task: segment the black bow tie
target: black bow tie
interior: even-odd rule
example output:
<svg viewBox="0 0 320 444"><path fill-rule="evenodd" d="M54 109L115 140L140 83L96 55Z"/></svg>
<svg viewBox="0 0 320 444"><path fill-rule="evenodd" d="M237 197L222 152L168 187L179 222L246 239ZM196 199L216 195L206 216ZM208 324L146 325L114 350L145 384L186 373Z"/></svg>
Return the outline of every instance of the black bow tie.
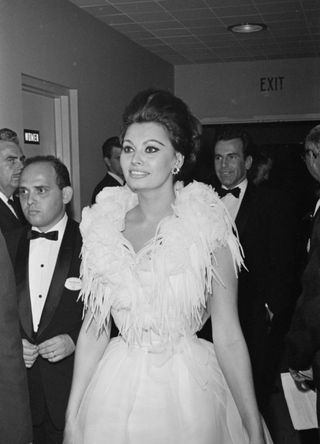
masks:
<svg viewBox="0 0 320 444"><path fill-rule="evenodd" d="M234 197L239 198L240 192L240 187L236 187L231 189L220 188L218 191L218 193L221 198L227 195L228 194L232 194Z"/></svg>
<svg viewBox="0 0 320 444"><path fill-rule="evenodd" d="M43 238L54 241L57 241L58 239L58 231L53 231L44 233L33 230L30 230L28 234L28 239L32 239Z"/></svg>

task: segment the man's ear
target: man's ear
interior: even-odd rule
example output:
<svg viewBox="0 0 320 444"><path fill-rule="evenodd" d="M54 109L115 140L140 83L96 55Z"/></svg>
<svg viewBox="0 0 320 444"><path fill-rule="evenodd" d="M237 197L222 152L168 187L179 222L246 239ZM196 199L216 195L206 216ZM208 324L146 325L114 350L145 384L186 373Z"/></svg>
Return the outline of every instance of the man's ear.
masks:
<svg viewBox="0 0 320 444"><path fill-rule="evenodd" d="M109 171L111 167L110 160L108 157L104 157L103 159L106 166Z"/></svg>
<svg viewBox="0 0 320 444"><path fill-rule="evenodd" d="M251 155L248 155L245 160L245 164L246 170L249 170L250 169L252 165L253 159Z"/></svg>
<svg viewBox="0 0 320 444"><path fill-rule="evenodd" d="M71 200L73 196L73 190L71 186L67 186L62 189L62 198L63 202L65 205L68 204Z"/></svg>

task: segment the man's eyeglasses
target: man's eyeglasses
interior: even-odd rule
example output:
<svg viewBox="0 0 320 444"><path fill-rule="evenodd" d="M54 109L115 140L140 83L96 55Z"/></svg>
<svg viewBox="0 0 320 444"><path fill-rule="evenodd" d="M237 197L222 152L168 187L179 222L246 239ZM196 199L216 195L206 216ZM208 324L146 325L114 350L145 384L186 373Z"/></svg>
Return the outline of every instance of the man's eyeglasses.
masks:
<svg viewBox="0 0 320 444"><path fill-rule="evenodd" d="M319 156L320 152L315 152L311 149L306 149L301 155L302 160L305 161L308 159L310 160L314 160Z"/></svg>

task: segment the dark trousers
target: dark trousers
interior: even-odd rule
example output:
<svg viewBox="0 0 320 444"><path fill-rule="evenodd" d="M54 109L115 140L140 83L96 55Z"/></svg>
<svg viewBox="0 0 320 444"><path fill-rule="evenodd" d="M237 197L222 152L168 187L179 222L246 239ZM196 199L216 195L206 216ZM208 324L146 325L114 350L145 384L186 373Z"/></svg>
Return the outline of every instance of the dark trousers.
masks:
<svg viewBox="0 0 320 444"><path fill-rule="evenodd" d="M310 429L308 430L304 430L299 432L299 436L301 443L302 444L319 444L320 442L318 429Z"/></svg>
<svg viewBox="0 0 320 444"><path fill-rule="evenodd" d="M63 429L57 429L53 423L51 419L47 407L45 413L42 423L37 425L33 425L33 434L34 438L33 440L33 444L62 444L63 440Z"/></svg>

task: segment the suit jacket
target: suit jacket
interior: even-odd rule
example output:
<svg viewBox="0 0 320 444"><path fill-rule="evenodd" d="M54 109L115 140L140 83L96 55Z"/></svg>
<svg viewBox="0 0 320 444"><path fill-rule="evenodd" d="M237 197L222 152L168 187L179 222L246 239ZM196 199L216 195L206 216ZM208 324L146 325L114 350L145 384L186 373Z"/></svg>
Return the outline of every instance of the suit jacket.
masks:
<svg viewBox="0 0 320 444"><path fill-rule="evenodd" d="M25 444L32 441L32 432L26 369L24 364L20 331L19 326L18 304L15 289L14 275L5 241L0 231L0 271L1 275L0 294L0 442L4 443Z"/></svg>
<svg viewBox="0 0 320 444"><path fill-rule="evenodd" d="M12 212L4 202L0 198L0 228L5 237L8 232L16 229L26 224L26 221L21 210L20 204L18 199L16 197L15 200L17 204L18 210L18 215L17 213L18 218L14 216Z"/></svg>
<svg viewBox="0 0 320 444"><path fill-rule="evenodd" d="M292 306L296 299L294 295L295 287L294 271L296 250L295 245L296 219L293 213L293 208L287 196L267 186L256 187L249 182L235 221L245 256L244 260L248 271L243 269L239 276L239 312L240 320L247 319L262 309L265 314L265 302L274 314L284 313Z"/></svg>
<svg viewBox="0 0 320 444"><path fill-rule="evenodd" d="M312 366L313 368L315 385L319 394L320 386L320 211L318 211L315 217L310 243L310 248L307 265L302 276L302 292L297 303L290 330L287 336L288 362L289 367L298 370L304 370ZM320 407L318 402L318 422L320 423Z"/></svg>
<svg viewBox="0 0 320 444"><path fill-rule="evenodd" d="M113 177L108 173L106 173L106 175L104 177L98 184L95 188L92 197L92 204L96 202L95 201L97 195L103 188L108 187L117 186L121 186L121 184Z"/></svg>
<svg viewBox="0 0 320 444"><path fill-rule="evenodd" d="M240 323L247 343L252 365L257 396L259 402L270 389L265 381L266 359L270 365L272 360L279 360L282 349L283 337L289 325L291 315L296 298L296 289L294 276L295 252L295 220L289 200L282 194L266 186L255 186L249 182L242 200L235 222L244 254L244 260L247 270L243 268L239 274L238 283L238 306ZM270 326L267 318L266 303L275 315L272 322L274 331L270 337ZM201 337L210 338L211 327L210 323L204 326L204 331L199 333ZM267 349L269 338L274 342L270 350ZM274 361L272 370L273 374L278 363ZM272 384L271 379L268 384Z"/></svg>
<svg viewBox="0 0 320 444"><path fill-rule="evenodd" d="M78 224L69 218L67 224L60 248L56 265L42 314L37 333L33 332L32 316L28 278L28 259L30 242L27 238L27 228L20 229L15 246L9 240L8 244L13 246L12 251L15 258L15 266L17 287L19 302L19 312L22 337L32 343L39 344L59 334L68 334L76 344L82 321L82 303L77 301L79 291L67 289L64 284L69 277L79 277L80 253L82 242ZM74 353L61 361L53 364L39 356L32 367L27 370L33 424L38 424L42 421L46 404L52 421L58 429L63 429L65 413L70 390L73 370Z"/></svg>
<svg viewBox="0 0 320 444"><path fill-rule="evenodd" d="M293 208L286 196L267 186L254 186L249 181L235 221L241 245L243 249L245 266L239 273L238 286L238 300L240 321L245 332L250 328L250 324L258 318L266 327L267 323L265 302L274 314L279 314L287 311L295 302L295 287L296 281L294 277L295 257L296 252L295 242L296 219L293 213Z"/></svg>

